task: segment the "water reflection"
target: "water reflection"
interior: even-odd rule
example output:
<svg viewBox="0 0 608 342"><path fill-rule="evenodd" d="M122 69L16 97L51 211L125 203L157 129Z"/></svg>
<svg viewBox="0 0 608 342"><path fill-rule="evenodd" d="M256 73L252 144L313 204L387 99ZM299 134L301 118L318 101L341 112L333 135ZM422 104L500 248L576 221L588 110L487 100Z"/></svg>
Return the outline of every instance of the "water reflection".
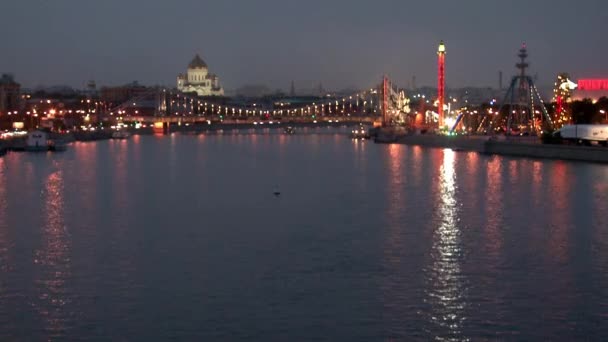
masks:
<svg viewBox="0 0 608 342"><path fill-rule="evenodd" d="M541 205L541 199L542 189L544 185L543 171L544 171L543 167L545 164L539 161L532 161L532 198L535 206Z"/></svg>
<svg viewBox="0 0 608 342"><path fill-rule="evenodd" d="M40 316L51 339L65 336L71 313L65 308L70 302L70 297L66 290L66 283L71 277L70 242L70 237L64 222L64 188L62 171L58 170L50 174L46 181L43 196L45 207L45 222L41 232L42 247L35 252L34 261L38 275L35 283L38 293L38 297L34 304Z"/></svg>
<svg viewBox="0 0 608 342"><path fill-rule="evenodd" d="M366 141L358 139L351 139L352 143L355 149L358 153L360 152L364 152L365 150L365 148L368 143ZM357 155L362 155L360 154L359 154Z"/></svg>
<svg viewBox="0 0 608 342"><path fill-rule="evenodd" d="M385 320L392 323L388 324L392 328L387 335L403 335L407 332L399 332L404 325L403 318L407 316L403 300L408 292L408 282L400 275L403 265L407 265L407 259L404 260L404 255L407 251L404 239L406 222L404 213L407 212L406 205L404 182L405 177L404 166L408 161L404 158L405 152L405 146L392 144L385 147L389 150L383 156L386 162L386 194L386 211L384 215L386 219L386 236L384 240L383 258L390 275L381 284L384 297L384 310Z"/></svg>
<svg viewBox="0 0 608 342"><path fill-rule="evenodd" d="M460 174L465 177L464 181L465 188L470 191L474 189L477 190L479 175L479 164L480 166L479 158L479 154L474 152L470 152L465 154L466 167L469 172L464 173L464 175ZM472 207L477 207L479 198L475 197L471 199L476 203L472 203Z"/></svg>
<svg viewBox="0 0 608 342"><path fill-rule="evenodd" d="M3 274L9 271L9 238L8 233L9 226L7 220L7 204L8 196L5 171L6 166L4 160L0 157L0 299L4 293L5 281L7 277Z"/></svg>
<svg viewBox="0 0 608 342"><path fill-rule="evenodd" d="M604 269L608 263L608 215L605 214L608 212L608 167L595 174L596 183L593 186L593 203L592 213L594 220L594 229L592 235L592 239L595 243L593 248L596 252L596 256L593 260L593 265L594 273L597 274L599 279L597 288L602 289L599 291L599 304L603 309L602 319L605 323L608 319L608 272Z"/></svg>
<svg viewBox="0 0 608 342"><path fill-rule="evenodd" d="M422 147L416 145L411 147L410 149L412 152L412 166L413 164L412 177L413 181L417 184L420 184L423 180L422 178L424 174L422 173L428 171L427 169L422 166L423 154Z"/></svg>
<svg viewBox="0 0 608 342"><path fill-rule="evenodd" d="M437 328L432 333L437 340L462 340L463 325L466 320L465 312L466 306L466 291L464 275L461 269L461 261L463 254L458 214L459 210L456 194L458 189L456 182L455 161L455 152L446 148L443 152L443 162L440 169L439 181L438 206L437 220L438 226L434 232L431 256L432 260L428 276L429 286L427 292L427 299L431 306L431 322Z"/></svg>
<svg viewBox="0 0 608 342"><path fill-rule="evenodd" d="M0 243L7 247L12 269L0 275L8 290L0 303L0 340L44 340L86 335L109 340L154 340L153 335L181 340L202 340L246 336L261 340L277 340L273 322L278 322L298 340L313 340L323 333L327 340L379 340L381 334L399 341L443 339L598 340L607 334L608 244L608 176L603 165L520 161L518 178L510 179L511 159L416 147L376 145L341 140L342 153L333 153L332 136L288 137L223 136L175 138L179 178L174 188L166 185L171 138L143 136L140 146L108 141L80 144L60 155L12 154L0 161L11 166L0 170L0 215L0 221L11 230L0 230ZM266 193L245 186L273 176L280 161L290 173L292 191L259 215L259 225L250 226ZM284 277L261 277L269 267L280 270ZM539 207L530 207L529 198L539 189ZM569 252L560 256L552 250L565 246ZM52 165L53 159L63 163L60 172ZM294 260L298 262L272 264L272 260ZM307 220L297 223L298 215L306 212ZM35 249L38 263L32 264L32 253ZM257 315L251 324L238 324ZM141 158L132 155L141 148Z"/></svg>
<svg viewBox="0 0 608 342"><path fill-rule="evenodd" d="M570 180L574 178L568 172L568 168L564 162L556 162L551 169L549 184L551 191L545 200L551 203L553 210L547 215L550 222L550 233L548 238L550 258L560 262L565 262L568 258L570 238L571 231L574 229L570 206L570 195L572 184Z"/></svg>
<svg viewBox="0 0 608 342"><path fill-rule="evenodd" d="M519 165L522 163L518 160L510 160L508 161L509 169L509 178L511 182L511 183L515 183L519 178Z"/></svg>
<svg viewBox="0 0 608 342"><path fill-rule="evenodd" d="M111 205L115 206L115 210L120 210L126 207L126 202L128 198L127 187L128 157L128 146L125 140L122 140L113 146L112 152L115 157L115 161L113 167L113 175L114 183L112 187L112 192L115 194Z"/></svg>
<svg viewBox="0 0 608 342"><path fill-rule="evenodd" d="M114 158L114 162L111 169L111 192L113 195L110 205L111 209L107 215L110 222L106 232L111 242L109 262L116 266L118 271L108 280L112 279L116 283L110 283L112 288L116 288L117 284L120 290L114 293L117 299L121 299L115 304L121 312L131 312L132 299L133 293L128 293L134 289L134 276L136 268L133 258L135 251L135 246L129 243L131 235L130 227L132 222L130 214L132 210L131 198L129 188L129 172L134 170L133 161L129 152L129 145L120 144L115 146L117 150L113 151ZM171 148L175 149L175 140L181 137L171 137ZM122 257L116 259L113 257L118 254ZM95 313L103 315L104 313ZM174 166L170 166L172 170Z"/></svg>
<svg viewBox="0 0 608 342"><path fill-rule="evenodd" d="M388 170L387 199L388 209L386 214L388 223L389 237L387 241L388 247L387 251L389 255L388 262L399 264L400 260L402 241L401 243L402 229L404 221L403 217L404 210L405 194L404 183L406 176L402 166L405 162L404 154L405 148L403 145L391 144L388 148Z"/></svg>
<svg viewBox="0 0 608 342"><path fill-rule="evenodd" d="M369 191L367 187L369 182L368 175L368 163L369 161L367 157L366 148L367 142L356 139L352 140L354 155L354 163L355 171L358 177L356 184L360 192Z"/></svg>
<svg viewBox="0 0 608 342"><path fill-rule="evenodd" d="M483 225L485 235L483 239L484 243L484 251L486 256L492 259L494 265L497 261L498 256L499 257L503 242L502 234L504 206L503 202L505 199L503 195L504 188L502 179L504 175L503 164L503 160L499 158L492 158L487 165L485 195L485 200L486 224Z"/></svg>

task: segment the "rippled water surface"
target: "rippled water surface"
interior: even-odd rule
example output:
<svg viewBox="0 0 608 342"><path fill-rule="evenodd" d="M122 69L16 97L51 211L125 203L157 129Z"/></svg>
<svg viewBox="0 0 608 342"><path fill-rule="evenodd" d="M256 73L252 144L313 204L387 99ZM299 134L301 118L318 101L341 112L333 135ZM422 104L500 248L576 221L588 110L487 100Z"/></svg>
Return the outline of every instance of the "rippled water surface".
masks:
<svg viewBox="0 0 608 342"><path fill-rule="evenodd" d="M336 134L279 135L273 134L226 134L209 136L135 136L128 141L75 142L64 154L10 154L0 159L0 340L191 340L338 341L468 340L605 340L608 335L608 167L604 165L496 157L438 149L356 142ZM283 193L278 198L272 195L276 187Z"/></svg>

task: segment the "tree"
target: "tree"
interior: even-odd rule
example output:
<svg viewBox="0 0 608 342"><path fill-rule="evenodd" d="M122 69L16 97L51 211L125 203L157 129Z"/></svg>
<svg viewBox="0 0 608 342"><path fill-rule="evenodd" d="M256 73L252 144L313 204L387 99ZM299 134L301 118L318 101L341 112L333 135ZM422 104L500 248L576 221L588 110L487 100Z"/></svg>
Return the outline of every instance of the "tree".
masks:
<svg viewBox="0 0 608 342"><path fill-rule="evenodd" d="M596 111L597 111L600 118L599 118L601 122L608 124L608 97L601 97L596 103Z"/></svg>
<svg viewBox="0 0 608 342"><path fill-rule="evenodd" d="M595 104L589 99L585 99L581 100L572 102L571 108L574 124L589 124L593 123L598 122L598 111Z"/></svg>

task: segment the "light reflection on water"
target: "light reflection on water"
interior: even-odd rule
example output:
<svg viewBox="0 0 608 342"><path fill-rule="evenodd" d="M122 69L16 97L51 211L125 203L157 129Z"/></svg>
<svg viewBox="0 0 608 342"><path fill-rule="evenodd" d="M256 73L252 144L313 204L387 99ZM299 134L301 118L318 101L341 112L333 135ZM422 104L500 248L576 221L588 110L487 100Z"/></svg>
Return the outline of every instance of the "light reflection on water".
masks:
<svg viewBox="0 0 608 342"><path fill-rule="evenodd" d="M388 178L387 205L386 217L388 224L388 236L385 252L388 262L391 263L393 268L398 269L401 257L401 248L403 244L402 238L404 237L403 230L407 229L403 210L404 196L404 192L403 183L407 180L407 175L404 171L403 164L405 146L392 145L388 147L388 154L387 158L388 162Z"/></svg>
<svg viewBox="0 0 608 342"><path fill-rule="evenodd" d="M572 182L571 184L572 175L568 174L566 163L560 162L556 162L548 173L548 185L551 190L554 209L548 215L550 223L548 238L549 239L548 246L549 258L554 260L559 263L566 262L570 256L568 254L572 249L567 245L569 241L568 236L575 227L572 223L571 211L569 206ZM547 204L539 203L539 214Z"/></svg>
<svg viewBox="0 0 608 342"><path fill-rule="evenodd" d="M460 238L459 209L459 204L456 199L458 188L455 170L455 152L445 148L439 175L439 186L437 196L437 209L438 226L433 233L433 242L430 253L432 262L427 272L428 281L427 300L431 306L430 318L433 324L437 325L439 329L431 329L437 332L435 336L436 340L462 340L463 325L467 319L466 314L467 297L466 280L461 268L461 262L463 254Z"/></svg>
<svg viewBox="0 0 608 342"><path fill-rule="evenodd" d="M9 242L10 244L7 217L7 199L6 179L5 170L6 166L4 160L0 157L0 272L8 272L10 263L9 258ZM0 297L5 293L5 278L0 276Z"/></svg>
<svg viewBox="0 0 608 342"><path fill-rule="evenodd" d="M423 148L419 146L414 146L410 148L412 155L412 163L415 163L417 167L414 166L411 179L414 183L419 184L423 181L424 173L428 171L423 167L419 164L422 163L423 152Z"/></svg>
<svg viewBox="0 0 608 342"><path fill-rule="evenodd" d="M129 179L137 181L139 168L134 165L138 159L138 153L130 153L131 150L138 147L139 143L131 144L125 140L111 141L110 149L113 156L113 162L110 182L107 191L111 194L109 222L108 227L103 227L111 244L107 247L111 252L111 256L120 255L120 259L112 257L112 262L118 266L116 270L108 280L116 289L114 295L116 300L115 305L118 310L125 313L132 313L133 298L136 297L141 288L134 278L136 267L134 256L135 250L133 246L125 242L130 240L130 228L135 219L132 215L132 197L129 191L130 186ZM171 152L175 149L175 137L171 136ZM171 173L171 178L178 172ZM130 173L136 177L129 178Z"/></svg>
<svg viewBox="0 0 608 342"><path fill-rule="evenodd" d="M544 176L543 178L544 168L544 163L540 161L531 161L532 165L532 192L531 196L533 205L537 206L541 205L542 187L546 186Z"/></svg>
<svg viewBox="0 0 608 342"><path fill-rule="evenodd" d="M70 254L71 238L64 221L64 183L62 171L56 170L49 174L46 180L43 194L45 222L41 232L41 247L34 252L34 261L36 272L35 284L38 291L38 297L32 304L38 312L48 333L50 338L58 338L65 337L67 333L66 321L78 314L65 309L75 299L68 290L68 283L72 277L71 270L71 258Z"/></svg>
<svg viewBox="0 0 608 342"><path fill-rule="evenodd" d="M408 223L408 210L404 208L404 200L405 192L404 183L408 181L409 171L404 161L407 147L398 145L389 145L385 153L386 167L386 210L384 214L386 221L386 236L383 243L383 258L389 274L380 284L383 297L383 316L385 321L389 322L390 329L386 333L390 340L407 333L415 323L405 320L407 310L415 310L412 306L407 305L404 294L408 292L408 283L415 280L400 276L403 269L407 265L408 245L407 237L410 227Z"/></svg>
<svg viewBox="0 0 608 342"><path fill-rule="evenodd" d="M503 243L503 231L504 199L502 195L505 190L503 186L503 177L504 173L502 160L498 158L493 158L487 165L485 189L483 200L485 205L483 207L486 213L485 218L485 222L482 222L485 235L484 242L484 251L492 260L495 266L497 262L497 259L500 255Z"/></svg>
<svg viewBox="0 0 608 342"><path fill-rule="evenodd" d="M357 141L324 132L318 135L236 134L188 136L141 136L131 140L73 144L64 154L10 154L0 159L0 333L0 340L43 340L67 338L122 340L367 340L599 340L608 333L608 219L608 173L603 165L527 160ZM283 186L284 195L277 199L270 193L276 182Z"/></svg>

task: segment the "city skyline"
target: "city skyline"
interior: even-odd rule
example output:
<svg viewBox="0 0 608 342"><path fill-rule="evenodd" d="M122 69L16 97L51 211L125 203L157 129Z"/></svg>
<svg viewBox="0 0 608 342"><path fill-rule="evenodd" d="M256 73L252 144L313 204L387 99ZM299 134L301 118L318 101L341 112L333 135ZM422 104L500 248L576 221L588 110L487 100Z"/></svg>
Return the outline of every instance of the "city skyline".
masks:
<svg viewBox="0 0 608 342"><path fill-rule="evenodd" d="M570 16L572 2L560 0L544 4L515 1L507 4L475 0L456 3L442 1L408 4L391 1L375 3L333 1L329 3L314 0L307 2L269 0L252 3L242 1L210 2L181 1L177 3L155 2L122 3L114 0L86 4L73 1L23 1L1 5L0 26L6 32L13 32L6 39L0 71L14 74L18 82L27 87L64 85L82 89L88 80L95 80L98 85L118 85L137 80L144 84L174 85L177 76L197 52L220 77L225 88L230 90L253 84L287 91L293 79L299 88L316 88L320 82L326 89L364 88L377 83L382 74L388 74L402 87L410 86L413 75L418 86L434 86L436 74L436 47L441 39L446 42L446 87L498 87L498 71L503 71L505 84L515 72L516 53L522 42L526 42L530 51L531 74L539 74L539 85L551 85L558 72L569 72L573 78L607 77L603 58L608 52L608 47L601 44L603 17L608 5L601 1L591 0L578 2L577 18Z"/></svg>

